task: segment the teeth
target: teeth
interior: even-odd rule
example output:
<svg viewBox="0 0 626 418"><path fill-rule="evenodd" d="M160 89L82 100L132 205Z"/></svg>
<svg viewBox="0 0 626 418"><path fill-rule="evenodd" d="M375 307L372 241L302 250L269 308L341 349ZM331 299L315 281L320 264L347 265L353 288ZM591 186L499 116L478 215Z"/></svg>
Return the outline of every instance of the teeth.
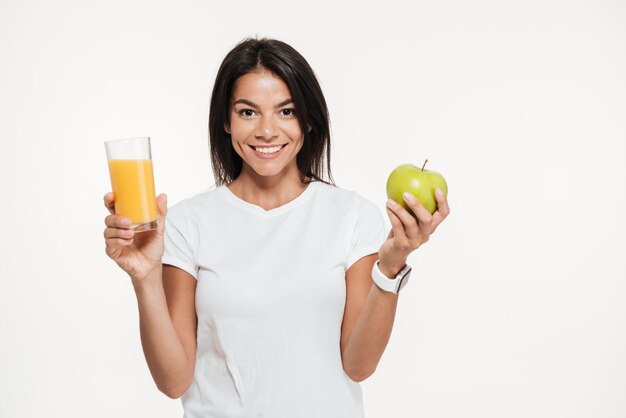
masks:
<svg viewBox="0 0 626 418"><path fill-rule="evenodd" d="M259 152L269 154L274 153L281 149L283 147L281 146L277 146L275 147L254 147L255 150Z"/></svg>

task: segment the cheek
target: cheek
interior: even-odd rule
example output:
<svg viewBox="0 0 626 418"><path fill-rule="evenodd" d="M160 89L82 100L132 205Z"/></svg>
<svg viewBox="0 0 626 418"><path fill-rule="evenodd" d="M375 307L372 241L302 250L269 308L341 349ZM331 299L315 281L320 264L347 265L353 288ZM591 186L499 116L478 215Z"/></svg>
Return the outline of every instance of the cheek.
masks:
<svg viewBox="0 0 626 418"><path fill-rule="evenodd" d="M230 127L231 129L231 137L233 142L240 141L244 140L251 135L253 135L254 131L252 124L246 124L239 121L232 123Z"/></svg>
<svg viewBox="0 0 626 418"><path fill-rule="evenodd" d="M243 151L242 148L247 146L243 144L248 136L245 132L242 131L241 127L233 126L231 124L231 131L230 138L231 145L237 153L241 156Z"/></svg>
<svg viewBox="0 0 626 418"><path fill-rule="evenodd" d="M231 145L234 150L236 154L243 158L241 147L241 146L235 138L235 136L231 134Z"/></svg>
<svg viewBox="0 0 626 418"><path fill-rule="evenodd" d="M294 141L302 141L303 139L303 133L297 121L295 122L290 124L284 128L284 132Z"/></svg>

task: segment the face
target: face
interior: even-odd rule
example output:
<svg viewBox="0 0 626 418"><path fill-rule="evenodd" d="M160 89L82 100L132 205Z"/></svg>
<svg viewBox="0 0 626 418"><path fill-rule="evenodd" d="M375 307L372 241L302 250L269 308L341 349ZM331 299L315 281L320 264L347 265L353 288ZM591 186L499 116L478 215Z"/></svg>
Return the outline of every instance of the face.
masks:
<svg viewBox="0 0 626 418"><path fill-rule="evenodd" d="M230 114L230 126L225 126L226 132L230 131L233 148L243 160L242 174L247 175L271 176L282 175L298 175L296 157L303 144L303 134L296 116L296 112L289 88L283 80L266 70L244 74L234 84Z"/></svg>

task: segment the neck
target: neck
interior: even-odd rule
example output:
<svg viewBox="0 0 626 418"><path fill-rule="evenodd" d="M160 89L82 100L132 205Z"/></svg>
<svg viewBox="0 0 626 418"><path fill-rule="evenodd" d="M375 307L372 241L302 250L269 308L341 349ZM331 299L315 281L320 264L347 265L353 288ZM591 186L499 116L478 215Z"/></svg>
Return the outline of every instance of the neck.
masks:
<svg viewBox="0 0 626 418"><path fill-rule="evenodd" d="M252 173L244 167L238 177L227 186L236 196L247 202L260 206L266 210L270 210L281 206L291 201L301 194L308 186L300 181L299 172L287 175L283 173L273 176L262 176L255 172ZM304 177L306 182L312 180L308 177Z"/></svg>

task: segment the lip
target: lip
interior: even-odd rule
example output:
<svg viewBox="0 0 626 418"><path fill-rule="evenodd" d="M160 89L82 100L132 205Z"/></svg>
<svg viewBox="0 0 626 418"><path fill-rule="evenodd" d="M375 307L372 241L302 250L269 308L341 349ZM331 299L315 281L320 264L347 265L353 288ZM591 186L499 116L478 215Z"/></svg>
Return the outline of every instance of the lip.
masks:
<svg viewBox="0 0 626 418"><path fill-rule="evenodd" d="M278 158L282 153L288 144L282 144L282 146L280 150L275 153L271 154L270 155L259 152L254 149L254 146L250 145L250 147L256 156L260 158L261 159L268 160L272 160ZM276 146L279 144L275 145Z"/></svg>

